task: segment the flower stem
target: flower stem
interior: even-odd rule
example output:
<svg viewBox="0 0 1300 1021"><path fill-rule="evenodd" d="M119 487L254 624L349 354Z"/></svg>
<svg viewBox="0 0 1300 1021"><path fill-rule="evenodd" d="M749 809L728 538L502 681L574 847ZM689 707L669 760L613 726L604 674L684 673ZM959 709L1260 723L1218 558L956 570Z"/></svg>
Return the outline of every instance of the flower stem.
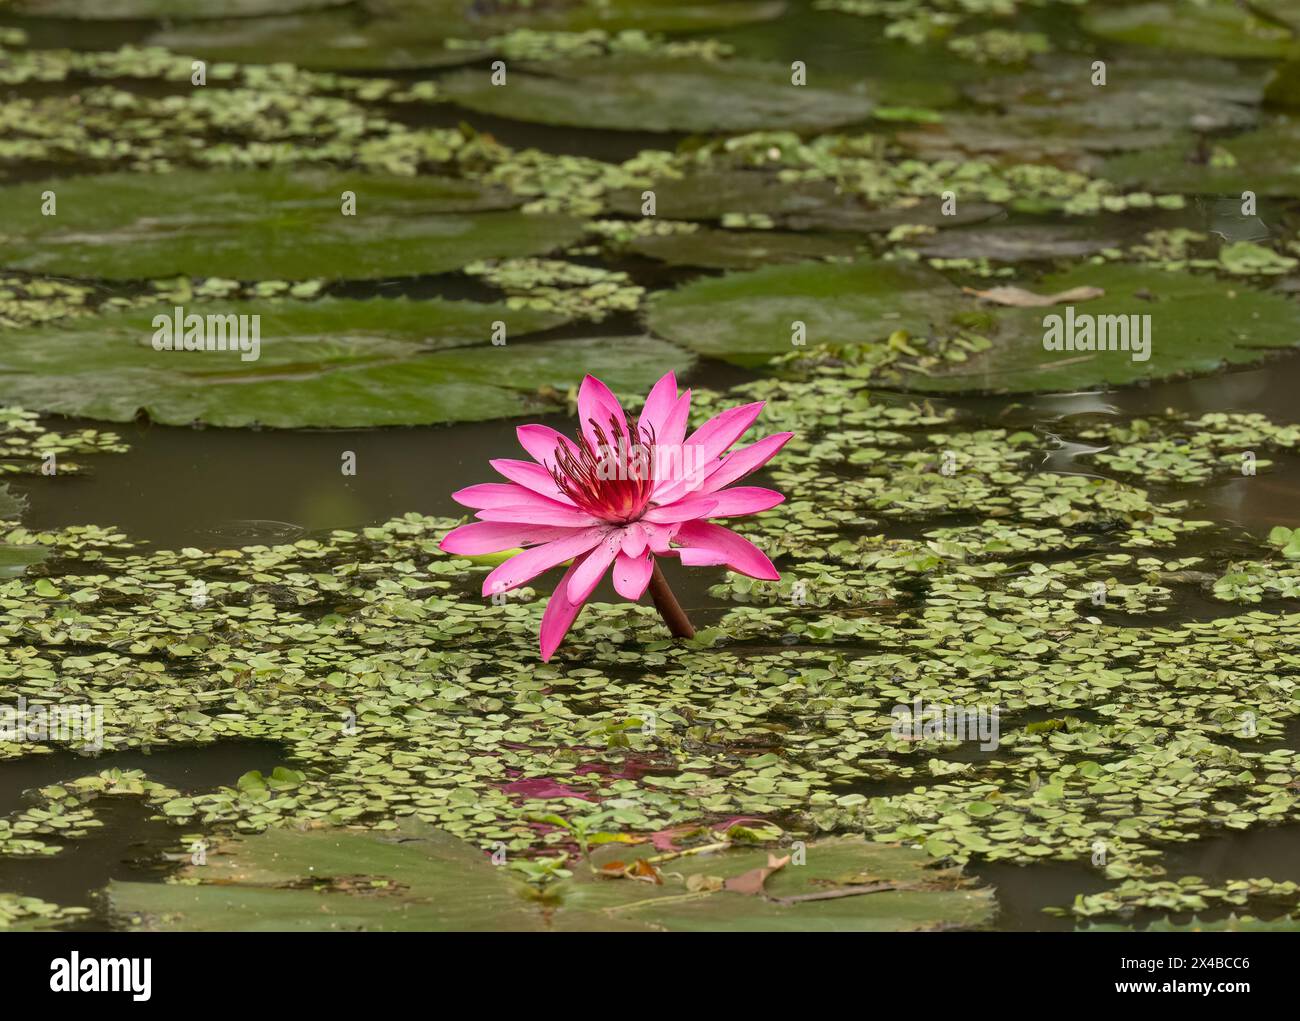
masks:
<svg viewBox="0 0 1300 1021"><path fill-rule="evenodd" d="M674 637L685 638L693 638L695 634L694 628L672 592L657 561L655 559L649 586L652 601Z"/></svg>

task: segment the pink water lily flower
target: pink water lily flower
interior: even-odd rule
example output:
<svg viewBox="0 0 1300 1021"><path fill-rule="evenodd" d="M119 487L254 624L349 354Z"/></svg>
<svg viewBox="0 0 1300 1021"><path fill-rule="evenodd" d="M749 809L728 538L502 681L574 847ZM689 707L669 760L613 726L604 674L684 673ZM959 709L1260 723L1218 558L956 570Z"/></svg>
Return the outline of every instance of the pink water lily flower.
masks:
<svg viewBox="0 0 1300 1021"><path fill-rule="evenodd" d="M497 566L482 583L485 596L512 590L554 567L572 561L548 603L542 619L540 645L542 660L549 660L599 582L612 566L615 591L636 601L648 590L674 636L690 637L694 632L664 579L655 558L674 555L686 566L722 565L756 579L780 579L769 558L741 535L705 519L734 517L763 511L783 502L783 494L760 487L727 487L765 465L794 434L780 432L726 454L757 419L762 401L718 413L687 437L690 390L680 395L672 372L655 383L634 426L630 424L616 396L601 382L588 374L579 389L578 406L581 429L575 441L539 423L520 426L516 434L532 461L499 459L489 462L508 482L474 485L452 494L456 501L477 511L477 521L453 529L439 546L451 554L480 555L523 547L523 551Z"/></svg>

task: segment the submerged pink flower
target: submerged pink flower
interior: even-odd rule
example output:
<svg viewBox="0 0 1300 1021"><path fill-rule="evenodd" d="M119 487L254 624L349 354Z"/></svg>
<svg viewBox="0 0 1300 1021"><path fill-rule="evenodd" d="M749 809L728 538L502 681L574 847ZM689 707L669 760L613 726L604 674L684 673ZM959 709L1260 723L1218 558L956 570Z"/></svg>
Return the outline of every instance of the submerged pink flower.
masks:
<svg viewBox="0 0 1300 1021"><path fill-rule="evenodd" d="M765 465L794 434L781 432L726 454L758 417L763 402L728 409L686 436L690 390L680 395L672 372L655 383L634 426L630 424L617 398L603 383L588 374L577 397L581 430L575 441L542 424L520 426L516 434L532 461L499 459L489 462L509 482L474 485L452 495L462 505L476 509L478 521L453 529L439 546L451 554L482 555L524 546L524 550L495 568L483 582L484 596L508 591L567 561L573 560L547 605L541 625L540 646L543 660L549 660L603 576L612 566L614 587L621 596L638 601L649 586L653 601L675 635L691 636L692 628L672 595L654 558L675 555L687 566L721 565L755 578L777 581L779 576L768 557L741 535L705 519L734 517L766 510L784 501L781 493L760 487L727 487Z"/></svg>

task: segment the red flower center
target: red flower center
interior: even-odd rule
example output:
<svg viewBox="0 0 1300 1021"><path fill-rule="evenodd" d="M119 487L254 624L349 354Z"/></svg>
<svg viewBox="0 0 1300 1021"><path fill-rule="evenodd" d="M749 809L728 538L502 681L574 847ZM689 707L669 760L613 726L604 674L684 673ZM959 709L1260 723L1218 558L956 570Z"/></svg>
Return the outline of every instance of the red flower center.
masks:
<svg viewBox="0 0 1300 1021"><path fill-rule="evenodd" d="M579 434L574 448L561 442L555 449L555 466L548 469L558 488L580 508L598 519L617 524L626 524L638 519L647 508L654 486L654 435L652 429L643 430L638 420L635 432L636 442L631 442L615 418L610 416L608 434L593 418L590 423L597 442L594 449L585 435Z"/></svg>

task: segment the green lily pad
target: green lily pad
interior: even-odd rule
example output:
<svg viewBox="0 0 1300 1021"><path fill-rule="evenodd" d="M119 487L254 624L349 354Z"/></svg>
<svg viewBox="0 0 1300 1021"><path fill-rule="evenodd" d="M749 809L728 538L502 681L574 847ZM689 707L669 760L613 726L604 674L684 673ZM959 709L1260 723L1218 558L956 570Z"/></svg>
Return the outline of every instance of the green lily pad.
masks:
<svg viewBox="0 0 1300 1021"><path fill-rule="evenodd" d="M0 543L0 578L11 578L22 574L30 565L40 562L48 555L48 549L40 546L14 546Z"/></svg>
<svg viewBox="0 0 1300 1021"><path fill-rule="evenodd" d="M512 14L507 5L499 5L495 13L485 17L464 15L470 24L478 24L479 35L488 35L522 26L538 31L578 32L601 29L611 32L630 30L672 33L722 29L770 20L785 11L785 0L632 0L570 0L566 2L519 6ZM478 6L468 0L459 0L459 6L466 12Z"/></svg>
<svg viewBox="0 0 1300 1021"><path fill-rule="evenodd" d="M1079 267L1034 283L1034 293L1050 294L1081 287L1099 287L1106 295L1075 306L1077 315L1150 315L1150 360L1136 361L1128 351L1050 351L1044 349L1045 315L1066 315L1065 306L996 309L988 335L993 347L926 377L910 377L908 386L929 391L982 391L1005 392L1062 391L1211 372L1227 364L1259 362L1270 351L1300 346L1300 304L1286 297L1206 276L1121 264Z"/></svg>
<svg viewBox="0 0 1300 1021"><path fill-rule="evenodd" d="M701 230L696 232L646 236L633 240L628 246L631 251L669 264L724 269L749 269L770 264L797 262L811 259L851 258L857 249L857 240L841 236L807 235L758 231Z"/></svg>
<svg viewBox="0 0 1300 1021"><path fill-rule="evenodd" d="M132 19L252 17L312 10L343 5L350 0L97 0L92 5L79 0L17 0L16 11L26 16L66 18L89 20L125 20Z"/></svg>
<svg viewBox="0 0 1300 1021"><path fill-rule="evenodd" d="M187 315L261 314L259 358L245 361L238 351L153 350L154 316L174 314L170 306L12 333L0 356L0 393L27 408L112 421L128 421L143 411L153 421L168 424L205 423L218 426L355 427L481 420L522 415L540 406L539 388L568 389L589 371L630 390L644 389L668 369L687 370L693 357L671 344L645 337L587 338L534 342L510 340L557 322L552 313L462 302L338 301L309 304L222 303L185 306ZM498 347L489 343L493 321L507 323L507 343Z"/></svg>
<svg viewBox="0 0 1300 1021"><path fill-rule="evenodd" d="M1269 921L1252 917L1231 915L1223 920L1203 921L1195 917L1188 922L1181 924L1166 918L1155 921L1144 927L1112 923L1094 923L1079 927L1077 931L1092 932L1130 932L1134 931L1157 932L1203 932L1282 931L1295 932L1300 931L1300 919L1283 916Z"/></svg>
<svg viewBox="0 0 1300 1021"><path fill-rule="evenodd" d="M560 893L564 906L671 931L907 931L978 926L990 922L997 908L991 888L977 888L953 869L936 869L928 853L906 847L866 842L859 837L839 837L809 843L803 850L806 864L786 864L767 875L756 893L739 892L724 885L756 875L790 852L783 849L735 849L680 858L664 863L662 885L584 877L566 884ZM601 850L593 860L636 859L622 852Z"/></svg>
<svg viewBox="0 0 1300 1021"><path fill-rule="evenodd" d="M294 60L299 66L321 70L393 69L448 66L479 61L484 55L480 50L448 48L448 39L487 39L524 26L538 31L639 30L650 32L681 32L731 26L775 17L785 7L781 1L750 3L733 0L700 3L687 0L578 0L540 5L492 5L487 9L469 0L364 0L360 10L327 11L260 19L239 18L173 27L150 36L149 43L212 60L242 63L275 63L285 59L285 39L295 40Z"/></svg>
<svg viewBox="0 0 1300 1021"><path fill-rule="evenodd" d="M927 268L905 263L862 261L846 265L811 263L771 267L697 281L673 291L657 294L650 300L648 321L653 331L705 355L748 366L764 364L772 355L792 352L792 322L799 321L806 325L805 343L865 344L883 341L896 329L926 335L935 319L942 319L961 308L961 295L941 277Z"/></svg>
<svg viewBox="0 0 1300 1021"><path fill-rule="evenodd" d="M1087 153L1145 149L1179 139L1185 132L1215 132L1252 127L1257 122L1263 75L1241 70L1229 62L1208 60L1189 67L1185 57L1177 61L1118 59L1108 61L1109 82L1104 88L1096 86L1069 61L1023 74L992 77L966 89L978 103L998 110L946 114L941 122L919 126L899 134L899 141L929 158L963 158L973 154L996 156L1005 161L1034 162L1050 157L1056 164L1088 169Z"/></svg>
<svg viewBox="0 0 1300 1021"><path fill-rule="evenodd" d="M622 56L563 61L536 67L540 73L528 73L529 65L509 70L506 85L493 85L489 70L461 70L439 82L445 97L473 111L512 119L557 126L665 132L740 131L766 129L818 131L869 119L873 105L860 82L840 88L792 85L790 67L743 60L704 61L660 56Z"/></svg>
<svg viewBox="0 0 1300 1021"><path fill-rule="evenodd" d="M522 887L471 845L428 827L407 827L399 841L353 832L272 830L232 846L233 855L213 854L206 866L186 868L186 873L207 882L203 885L115 882L106 889L110 912L134 929L179 928L189 931L297 931L310 930L428 931L469 930L523 931L544 929L542 912L524 900Z"/></svg>
<svg viewBox="0 0 1300 1021"><path fill-rule="evenodd" d="M1151 359L1137 362L1128 351L1053 351L1044 349L1045 315L1065 313L1065 307L1013 308L983 306L935 273L913 264L865 261L846 265L802 264L772 267L701 280L651 299L648 321L653 331L703 354L745 365L761 365L773 355L797 350L792 343L792 322L804 322L806 345L876 345L900 329L913 336L949 337L963 330L988 336L992 347L961 361L901 377L903 387L927 391L1059 391L1214 371L1225 363L1242 364L1260 360L1268 351L1300 344L1300 305L1282 295L1203 276L1121 264L1083 266L1033 283L1034 293L1050 294L1082 287L1100 287L1106 296L1080 305L1076 311L1096 315L1152 314Z"/></svg>
<svg viewBox="0 0 1300 1021"><path fill-rule="evenodd" d="M673 860L662 885L587 876L549 888L544 896L511 877L509 868L491 865L482 851L442 832L407 823L392 837L327 830L275 830L219 848L204 867L186 867L182 877L198 885L112 882L106 892L111 913L128 928L198 931L286 931L351 930L395 931L672 930L899 931L976 926L990 921L996 906L991 889L974 887L954 870L934 869L925 853L846 837L819 842L806 847L807 864L779 868L750 894L716 887L768 865L766 850L734 850ZM716 874L718 882L698 882Z"/></svg>
<svg viewBox="0 0 1300 1021"><path fill-rule="evenodd" d="M1089 11L1082 19L1083 28L1094 34L1123 42L1229 57L1281 57L1300 53L1300 40L1291 26L1300 25L1300 4L1293 0L1268 0L1248 8L1232 0L1209 0L1195 3L1173 2L1128 4Z"/></svg>
<svg viewBox="0 0 1300 1021"><path fill-rule="evenodd" d="M1277 67L1266 84L1263 95L1263 100L1267 105L1288 108L1300 108L1300 60L1292 60Z"/></svg>
<svg viewBox="0 0 1300 1021"><path fill-rule="evenodd" d="M1108 248L1118 248L1122 243L1118 237L1101 233L1093 223L1083 226L1068 224L1034 224L1022 226L984 227L949 230L922 239L914 245L926 257L949 259L987 259L991 261L1013 263L1025 261L1073 258L1093 254Z"/></svg>
<svg viewBox="0 0 1300 1021"><path fill-rule="evenodd" d="M976 201L962 202L953 216L943 215L940 198L892 208L874 208L858 197L840 192L832 181L783 182L771 174L748 170L723 170L691 173L679 178L667 178L653 182L657 216L673 219L698 220L719 220L728 214L767 217L781 227L796 231L852 232L870 233L882 232L904 223L948 227L985 220L999 212L999 206ZM608 196L609 208L630 215L640 215L643 200L640 188L615 191Z"/></svg>
<svg viewBox="0 0 1300 1021"><path fill-rule="evenodd" d="M0 238L3 266L33 272L114 279L204 275L241 279L366 279L447 272L479 259L540 254L568 244L581 235L581 225L557 215L528 215L509 208L517 202L506 194L461 181L434 177L394 178L321 171L211 172L183 171L163 175L113 174L13 185L0 189L0 203L8 210ZM41 193L56 192L58 216L41 215ZM340 195L347 190L356 195L356 215L342 215Z"/></svg>
<svg viewBox="0 0 1300 1021"><path fill-rule="evenodd" d="M1103 165L1101 174L1122 188L1140 187L1155 190L1200 194L1240 195L1245 191L1271 196L1300 196L1300 123L1279 119L1252 132L1206 144L1193 139L1114 157Z"/></svg>
<svg viewBox="0 0 1300 1021"><path fill-rule="evenodd" d="M24 573L27 567L44 559L49 553L48 547L38 546L12 545L0 541L0 579L15 577ZM0 483L0 520L17 518L23 509L24 501L12 494L7 485Z"/></svg>
<svg viewBox="0 0 1300 1021"><path fill-rule="evenodd" d="M6 484L0 483L0 520L16 518L21 512L24 506L24 501L20 498L13 495Z"/></svg>

